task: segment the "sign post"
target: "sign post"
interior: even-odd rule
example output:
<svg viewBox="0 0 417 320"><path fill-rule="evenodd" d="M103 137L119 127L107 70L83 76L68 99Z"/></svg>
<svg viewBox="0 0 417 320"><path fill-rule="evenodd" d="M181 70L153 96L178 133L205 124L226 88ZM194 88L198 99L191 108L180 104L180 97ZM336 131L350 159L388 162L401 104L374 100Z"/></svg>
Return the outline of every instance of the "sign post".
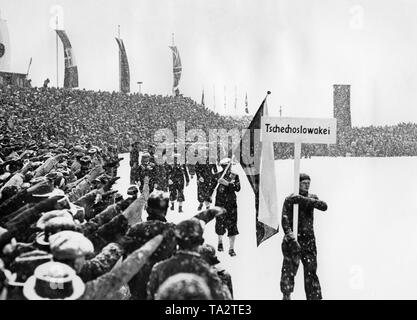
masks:
<svg viewBox="0 0 417 320"><path fill-rule="evenodd" d="M290 143L294 143L294 194L299 195L299 183L300 167L301 149L302 143L321 144L336 144L337 120L333 118L324 119L318 118L293 118L271 117L262 117L261 126L261 141L277 142ZM294 236L298 239L298 204L294 204L293 227Z"/></svg>

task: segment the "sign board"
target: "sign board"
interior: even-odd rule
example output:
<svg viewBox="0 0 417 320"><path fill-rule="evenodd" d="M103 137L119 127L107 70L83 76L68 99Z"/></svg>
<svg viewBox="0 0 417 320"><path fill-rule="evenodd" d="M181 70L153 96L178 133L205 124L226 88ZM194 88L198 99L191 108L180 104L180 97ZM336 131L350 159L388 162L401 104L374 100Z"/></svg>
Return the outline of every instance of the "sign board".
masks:
<svg viewBox="0 0 417 320"><path fill-rule="evenodd" d="M336 144L337 124L337 120L334 118L321 119L323 118L294 118L272 117L262 117L261 126L261 141L295 143Z"/></svg>
<svg viewBox="0 0 417 320"><path fill-rule="evenodd" d="M294 143L294 194L299 195L299 179L300 169L301 147L301 143L322 144L336 144L337 130L337 120L334 118L323 119L319 118L293 118L271 117L262 117L261 122L261 141L268 142L273 142ZM296 240L298 237L298 214L294 214L293 219L293 225L292 229ZM298 212L298 204L294 204L294 212Z"/></svg>

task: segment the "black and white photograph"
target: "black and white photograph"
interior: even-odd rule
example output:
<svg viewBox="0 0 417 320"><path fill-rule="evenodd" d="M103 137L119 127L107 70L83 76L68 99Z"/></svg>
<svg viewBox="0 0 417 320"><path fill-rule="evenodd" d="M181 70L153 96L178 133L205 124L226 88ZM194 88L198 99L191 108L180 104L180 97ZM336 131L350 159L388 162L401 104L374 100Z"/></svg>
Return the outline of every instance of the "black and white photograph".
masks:
<svg viewBox="0 0 417 320"><path fill-rule="evenodd" d="M0 0L0 300L165 300L169 306L158 311L161 315L192 317L231 315L236 318L255 315L256 301L274 301L275 308L289 300L417 300L417 201L417 156L417 0ZM194 308L180 307L179 302L217 300Z"/></svg>

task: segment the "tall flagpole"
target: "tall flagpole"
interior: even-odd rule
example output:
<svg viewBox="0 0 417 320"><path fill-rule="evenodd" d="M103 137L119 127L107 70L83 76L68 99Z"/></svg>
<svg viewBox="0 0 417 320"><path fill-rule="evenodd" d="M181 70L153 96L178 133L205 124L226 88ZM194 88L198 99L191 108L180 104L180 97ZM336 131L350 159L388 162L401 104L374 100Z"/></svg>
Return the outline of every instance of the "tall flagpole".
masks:
<svg viewBox="0 0 417 320"><path fill-rule="evenodd" d="M121 68L122 70L121 61L121 51L119 47L119 91L122 91L122 81L121 83L122 76L122 72ZM120 30L120 25L118 25L118 38L120 42L121 33Z"/></svg>
<svg viewBox="0 0 417 320"><path fill-rule="evenodd" d="M28 77L32 62L32 58L31 56L29 63L26 75L26 77Z"/></svg>
<svg viewBox="0 0 417 320"><path fill-rule="evenodd" d="M174 98L175 96L175 71L173 75L174 77L174 84L172 90ZM172 47L175 47L174 34L173 32L172 35ZM175 63L173 60L173 70L175 70L175 66L174 63Z"/></svg>
<svg viewBox="0 0 417 320"><path fill-rule="evenodd" d="M227 105L227 103L226 100L227 102L226 97L226 86L224 86L224 111L226 115Z"/></svg>
<svg viewBox="0 0 417 320"><path fill-rule="evenodd" d="M58 51L58 34L56 33L56 74L57 72L56 79L56 85L58 89L59 83L59 65L58 58L59 60ZM58 16L56 16L56 31L58 30Z"/></svg>
<svg viewBox="0 0 417 320"><path fill-rule="evenodd" d="M235 106L235 113L236 115L237 107L237 86L235 86L235 101L234 104L235 102L234 108Z"/></svg>
<svg viewBox="0 0 417 320"><path fill-rule="evenodd" d="M216 99L215 90L215 86L213 83L213 99L214 109L213 109L215 112L216 108Z"/></svg>

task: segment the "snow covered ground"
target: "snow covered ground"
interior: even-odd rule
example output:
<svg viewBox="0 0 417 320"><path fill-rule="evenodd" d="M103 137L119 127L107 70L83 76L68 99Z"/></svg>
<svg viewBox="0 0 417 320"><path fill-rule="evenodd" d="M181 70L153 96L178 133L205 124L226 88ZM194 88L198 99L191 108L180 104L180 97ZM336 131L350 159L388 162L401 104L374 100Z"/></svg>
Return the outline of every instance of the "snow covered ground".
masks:
<svg viewBox="0 0 417 320"><path fill-rule="evenodd" d="M417 299L417 293L414 289L417 284L417 203L416 198L417 158L313 158L301 160L301 171L309 174L312 178L310 192L316 194L329 205L328 211L324 213L316 210L315 224L318 252L318 275L321 282L324 299ZM282 299L279 285L282 261L281 244L283 236L282 229L277 235L263 243L259 248L256 248L254 198L252 190L242 170L239 167L242 189L238 196L238 204L239 216L238 225L240 233L236 243L237 257L232 258L227 255L228 241L224 241L226 252L218 254L222 264L232 275L236 299ZM293 191L293 164L291 160L276 161L278 206L281 210L284 198ZM196 180L195 176L185 192L184 214L180 214L176 211L169 211L168 221L178 222L196 214L198 206ZM129 185L129 154L124 154L119 173L120 179L116 187L124 196ZM297 276L293 299L305 299L302 266L301 264ZM205 234L206 241L216 247L217 241L213 222L206 227Z"/></svg>

